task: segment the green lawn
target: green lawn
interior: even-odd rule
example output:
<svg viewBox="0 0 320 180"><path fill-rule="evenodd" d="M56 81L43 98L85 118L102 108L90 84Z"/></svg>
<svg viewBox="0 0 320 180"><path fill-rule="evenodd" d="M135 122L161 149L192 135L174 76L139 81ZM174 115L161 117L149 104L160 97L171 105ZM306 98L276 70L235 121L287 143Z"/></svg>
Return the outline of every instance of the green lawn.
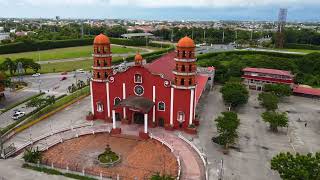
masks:
<svg viewBox="0 0 320 180"><path fill-rule="evenodd" d="M34 61L38 61L39 55L40 53L40 60L42 61L58 59L78 58L81 57L90 57L92 53L93 49L94 48L90 45L91 46L83 46L66 48L62 48L49 50L39 51L39 54L37 51L20 53L8 54L6 54L0 55L0 62L1 64L4 60L4 59L8 57L13 59L22 58L30 58L36 60ZM131 48L126 48L118 46L112 46L112 53L115 54L122 54L131 52L135 52L139 49ZM144 51L140 49L139 52L144 52Z"/></svg>

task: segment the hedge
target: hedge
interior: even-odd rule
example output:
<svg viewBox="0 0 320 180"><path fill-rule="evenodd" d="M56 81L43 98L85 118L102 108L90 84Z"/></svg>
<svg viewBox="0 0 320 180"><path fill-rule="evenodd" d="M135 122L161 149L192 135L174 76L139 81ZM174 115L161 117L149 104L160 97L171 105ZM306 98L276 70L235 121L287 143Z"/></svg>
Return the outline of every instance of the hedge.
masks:
<svg viewBox="0 0 320 180"><path fill-rule="evenodd" d="M59 175L75 179L82 180L98 180L95 178L89 177L76 174L69 173L65 173L58 171L59 170L44 167L40 167L33 165L31 165L26 163L21 166L24 168L29 169L41 172L52 175Z"/></svg>
<svg viewBox="0 0 320 180"><path fill-rule="evenodd" d="M301 44L287 43L286 45L285 43L285 48L292 49L301 49L316 50L320 50L320 46L307 44Z"/></svg>
<svg viewBox="0 0 320 180"><path fill-rule="evenodd" d="M47 50L57 48L61 48L72 47L81 46L92 45L94 40L94 38L84 38L86 39L82 39L60 40L56 40L34 41L28 41L12 43L10 44L0 45L0 54L5 54L16 53L33 51L42 50ZM145 46L146 44L146 40L144 39L131 39L113 38L109 38L112 44L115 44L127 46ZM161 44L153 43L149 43L149 46L158 47L162 45ZM161 46L165 47L166 48L170 47L170 45L166 45L164 44Z"/></svg>
<svg viewBox="0 0 320 180"><path fill-rule="evenodd" d="M20 105L30 100L38 97L46 93L43 92L38 94L37 94L26 99L20 102L18 102L1 111L3 113L8 111L19 105Z"/></svg>
<svg viewBox="0 0 320 180"><path fill-rule="evenodd" d="M198 60L209 59L209 58L217 56L221 54L230 55L265 55L277 57L288 58L298 58L304 56L304 55L297 54L279 53L275 52L259 51L226 51L224 52L217 52L202 54L197 56L197 58Z"/></svg>

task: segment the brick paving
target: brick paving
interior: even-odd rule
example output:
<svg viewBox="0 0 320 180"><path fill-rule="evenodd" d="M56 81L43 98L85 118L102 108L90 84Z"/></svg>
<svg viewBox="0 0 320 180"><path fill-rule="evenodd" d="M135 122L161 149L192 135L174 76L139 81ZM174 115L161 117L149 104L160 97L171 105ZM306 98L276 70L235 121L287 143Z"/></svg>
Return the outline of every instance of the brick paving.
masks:
<svg viewBox="0 0 320 180"><path fill-rule="evenodd" d="M61 168L66 168L67 164L70 169L75 169L81 171L84 167L86 172L89 171L99 176L100 172L104 175L115 177L118 173L122 179L133 179L136 177L139 179L144 179L149 177L156 172L166 173L175 176L177 175L178 167L177 162L175 157L168 148L162 145L158 141L152 140L143 141L133 136L127 136L123 135L115 136L111 136L105 133L101 133L99 134L83 136L75 139L68 140L49 149L48 151L44 152L44 162L51 166L51 163ZM107 144L109 144L113 151L121 155L121 163L111 168L104 168L100 166L97 163L96 159L99 154L103 152Z"/></svg>

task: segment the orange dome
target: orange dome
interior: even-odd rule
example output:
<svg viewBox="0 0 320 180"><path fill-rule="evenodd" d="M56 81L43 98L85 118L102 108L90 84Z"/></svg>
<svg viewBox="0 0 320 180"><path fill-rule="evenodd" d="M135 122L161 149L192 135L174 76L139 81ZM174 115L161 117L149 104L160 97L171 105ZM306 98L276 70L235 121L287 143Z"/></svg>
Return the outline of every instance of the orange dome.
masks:
<svg viewBox="0 0 320 180"><path fill-rule="evenodd" d="M194 41L190 38L188 36L184 36L186 37L180 39L177 45L177 47L188 48L195 47Z"/></svg>
<svg viewBox="0 0 320 180"><path fill-rule="evenodd" d="M101 33L100 35L99 33L99 35L95 37L94 42L94 44L110 44L110 42L109 38L105 35Z"/></svg>
<svg viewBox="0 0 320 180"><path fill-rule="evenodd" d="M138 52L137 53L135 56L135 61L139 61L143 60L143 59L142 55Z"/></svg>

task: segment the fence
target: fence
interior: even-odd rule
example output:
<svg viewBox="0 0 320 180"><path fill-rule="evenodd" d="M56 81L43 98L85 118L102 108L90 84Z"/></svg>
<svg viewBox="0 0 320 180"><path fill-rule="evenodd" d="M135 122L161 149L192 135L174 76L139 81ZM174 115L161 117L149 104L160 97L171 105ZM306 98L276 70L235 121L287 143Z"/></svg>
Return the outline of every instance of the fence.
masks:
<svg viewBox="0 0 320 180"><path fill-rule="evenodd" d="M72 129L77 129L94 125L91 123L84 123L86 124L82 124L66 128L64 128L44 134L23 144L16 147L14 151L9 152L4 155L5 158L7 158L15 154L25 148L41 140L51 136L55 134L58 134L62 132L69 131L74 130ZM51 143L45 148L47 149L52 146L57 144L58 143L63 142L63 139L60 139L59 142L55 142L55 141ZM85 132L85 133L80 134L82 135L89 134ZM92 133L92 131L89 132ZM76 135L77 137L77 134Z"/></svg>
<svg viewBox="0 0 320 180"><path fill-rule="evenodd" d="M154 139L162 143L162 145L164 145L169 148L172 153L174 152L174 150L172 146L168 143L162 139L158 137L152 135L154 134L150 133L150 138L153 139ZM176 155L176 158L178 166L178 174L176 179L179 180L181 175L181 166L180 157Z"/></svg>
<svg viewBox="0 0 320 180"><path fill-rule="evenodd" d="M203 164L205 169L205 179L208 180L208 170L206 158L206 155L203 153L191 142L179 133L178 137L184 141L192 147L197 153L202 161Z"/></svg>

